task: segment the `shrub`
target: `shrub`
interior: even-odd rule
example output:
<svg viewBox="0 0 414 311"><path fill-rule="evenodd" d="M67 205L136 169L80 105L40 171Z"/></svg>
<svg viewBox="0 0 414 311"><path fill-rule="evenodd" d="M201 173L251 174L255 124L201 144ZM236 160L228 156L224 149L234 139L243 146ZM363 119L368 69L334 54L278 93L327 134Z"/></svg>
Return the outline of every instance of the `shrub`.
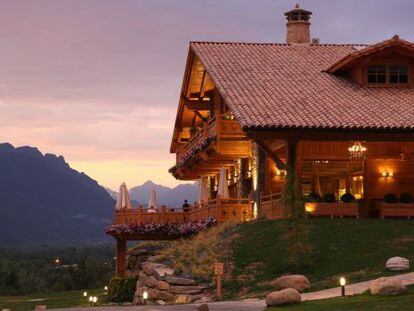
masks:
<svg viewBox="0 0 414 311"><path fill-rule="evenodd" d="M397 196L393 193L389 193L385 195L383 199L386 203L396 203L397 201Z"/></svg>
<svg viewBox="0 0 414 311"><path fill-rule="evenodd" d="M134 295L136 288L136 278L126 278L114 277L109 281L108 292L108 299L113 302L133 302Z"/></svg>
<svg viewBox="0 0 414 311"><path fill-rule="evenodd" d="M351 193L347 192L341 196L340 200L344 203L350 203L354 201L355 201L355 197Z"/></svg>
<svg viewBox="0 0 414 311"><path fill-rule="evenodd" d="M168 261L174 269L180 274L187 275L191 275L198 278L209 279L214 276L214 266L215 262L224 261L228 248L223 244L227 243L224 238L228 233L232 232L236 224L232 222L225 222L205 230L196 235L190 239L182 239L171 242L170 246L160 251L160 253L157 257L157 261Z"/></svg>
<svg viewBox="0 0 414 311"><path fill-rule="evenodd" d="M407 204L412 202L412 198L411 194L407 193L401 193L400 197L399 199L401 203Z"/></svg>
<svg viewBox="0 0 414 311"><path fill-rule="evenodd" d="M324 195L323 201L327 203L332 203L336 202L336 196L332 193L328 193Z"/></svg>
<svg viewBox="0 0 414 311"><path fill-rule="evenodd" d="M309 194L307 198L307 201L313 203L321 202L321 196L317 193L312 192L312 193Z"/></svg>

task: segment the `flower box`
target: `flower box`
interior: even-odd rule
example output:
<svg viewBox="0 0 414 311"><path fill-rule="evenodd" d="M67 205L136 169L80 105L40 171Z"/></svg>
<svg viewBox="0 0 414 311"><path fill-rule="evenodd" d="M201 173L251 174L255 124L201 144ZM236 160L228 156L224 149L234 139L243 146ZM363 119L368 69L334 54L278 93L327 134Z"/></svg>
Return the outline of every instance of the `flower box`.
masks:
<svg viewBox="0 0 414 311"><path fill-rule="evenodd" d="M334 203L306 203L305 207L307 212L312 216L321 217L352 217L359 218L359 206L357 202L349 203L336 202Z"/></svg>
<svg viewBox="0 0 414 311"><path fill-rule="evenodd" d="M378 204L379 216L382 220L383 219L387 217L405 217L409 219L414 216L414 203L393 203L379 202Z"/></svg>

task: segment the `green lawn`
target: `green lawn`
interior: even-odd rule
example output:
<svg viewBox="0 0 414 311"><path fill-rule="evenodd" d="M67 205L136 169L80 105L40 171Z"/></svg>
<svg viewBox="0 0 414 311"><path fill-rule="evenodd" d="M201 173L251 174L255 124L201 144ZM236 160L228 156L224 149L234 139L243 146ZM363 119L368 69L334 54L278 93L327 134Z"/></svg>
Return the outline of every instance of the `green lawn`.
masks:
<svg viewBox="0 0 414 311"><path fill-rule="evenodd" d="M290 266L286 259L286 248L280 237L281 221L260 221L239 226L236 230L234 239L232 243L233 279L224 283L227 297L238 296L252 296L258 293L264 294L271 289L265 282L287 273L297 273L304 274L310 278L312 285L312 291L330 287L337 286L339 277L343 275L352 283L391 274L384 271L385 260L393 256L402 256L414 260L414 221L394 219L379 220L375 219L312 219L310 242L313 249L313 255L307 266L300 269L296 269Z"/></svg>
<svg viewBox="0 0 414 311"><path fill-rule="evenodd" d="M89 304L87 298L83 297L83 290L73 291L55 292L40 294L36 294L24 296L18 296L0 297L0 309L10 309L13 311L23 311L34 310L35 305L47 305L47 309L58 308L62 308L80 306L88 306ZM96 289L94 290L86 290L90 296L98 296L98 303L107 303L106 295L102 289ZM45 299L41 301L29 301L34 299Z"/></svg>
<svg viewBox="0 0 414 311"><path fill-rule="evenodd" d="M308 302L304 302L300 304L281 307L275 307L266 310L271 311L281 310L292 311L300 311L304 310L309 311L324 311L328 310L339 311L347 311L351 310L366 311L391 311L396 310L400 311L409 310L413 310L414 302L414 288L409 286L407 295L392 297L386 297L372 296L367 293L351 297L339 298Z"/></svg>

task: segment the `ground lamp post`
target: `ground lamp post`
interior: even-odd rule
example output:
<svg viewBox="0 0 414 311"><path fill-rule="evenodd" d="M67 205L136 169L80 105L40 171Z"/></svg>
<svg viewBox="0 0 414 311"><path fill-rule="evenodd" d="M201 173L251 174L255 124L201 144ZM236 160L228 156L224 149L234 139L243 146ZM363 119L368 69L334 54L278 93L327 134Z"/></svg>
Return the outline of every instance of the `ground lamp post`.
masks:
<svg viewBox="0 0 414 311"><path fill-rule="evenodd" d="M83 292L83 297L87 297L87 292L85 292L87 291Z"/></svg>
<svg viewBox="0 0 414 311"><path fill-rule="evenodd" d="M346 279L343 277L341 277L340 280L341 292L341 296L345 296L345 291Z"/></svg>
<svg viewBox="0 0 414 311"><path fill-rule="evenodd" d="M148 296L148 292L146 291L144 291L142 296L143 298L144 304L148 303L147 302Z"/></svg>

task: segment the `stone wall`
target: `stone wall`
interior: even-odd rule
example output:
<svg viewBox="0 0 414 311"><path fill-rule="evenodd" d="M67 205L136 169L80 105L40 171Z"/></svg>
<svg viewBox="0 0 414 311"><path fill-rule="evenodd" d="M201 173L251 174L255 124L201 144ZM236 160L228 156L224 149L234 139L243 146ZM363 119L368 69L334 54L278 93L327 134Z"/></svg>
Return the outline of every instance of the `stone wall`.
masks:
<svg viewBox="0 0 414 311"><path fill-rule="evenodd" d="M155 257L159 251L164 246L150 246L138 246L129 252L127 262L127 274L128 276L137 278L137 285L133 303L139 305L144 303L143 296L144 292L148 292L148 297L147 304L157 304L161 305L168 304L177 304L205 302L211 301L213 296L209 284L199 282L195 279L188 276L177 275L174 270L164 263L159 263L155 262Z"/></svg>

